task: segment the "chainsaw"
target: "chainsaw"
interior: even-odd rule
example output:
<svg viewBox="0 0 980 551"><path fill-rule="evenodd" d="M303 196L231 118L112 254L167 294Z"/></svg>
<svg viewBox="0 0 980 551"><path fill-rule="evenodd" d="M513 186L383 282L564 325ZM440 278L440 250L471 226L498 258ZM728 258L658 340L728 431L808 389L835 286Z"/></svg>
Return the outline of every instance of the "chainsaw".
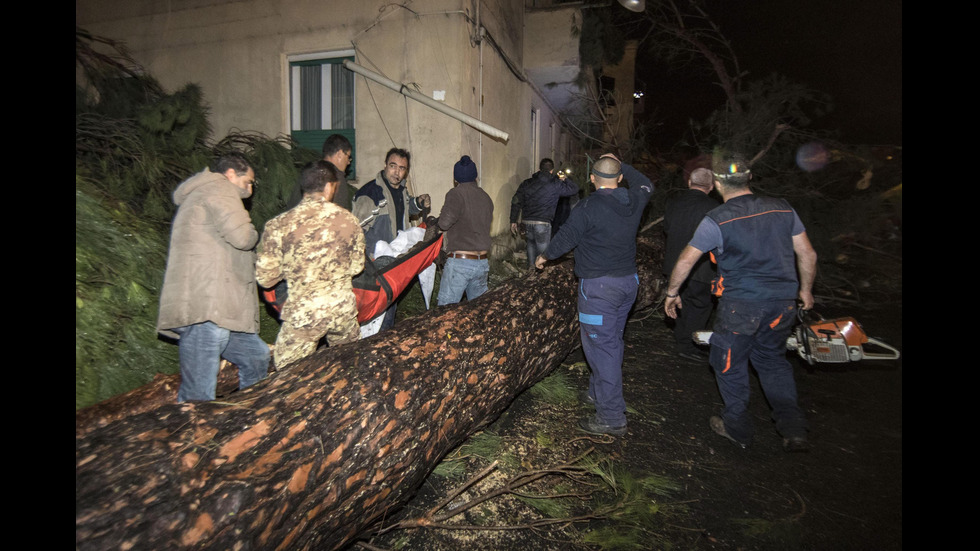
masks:
<svg viewBox="0 0 980 551"><path fill-rule="evenodd" d="M900 358L900 352L895 348L877 339L868 337L859 322L852 317L845 317L828 320L810 310L798 310L797 314L800 322L793 330L786 343L787 349L796 352L811 365L818 363L842 363L865 360L894 360ZM698 344L708 345L712 331L696 331L693 338ZM865 350L864 344L884 350L884 352L875 352Z"/></svg>

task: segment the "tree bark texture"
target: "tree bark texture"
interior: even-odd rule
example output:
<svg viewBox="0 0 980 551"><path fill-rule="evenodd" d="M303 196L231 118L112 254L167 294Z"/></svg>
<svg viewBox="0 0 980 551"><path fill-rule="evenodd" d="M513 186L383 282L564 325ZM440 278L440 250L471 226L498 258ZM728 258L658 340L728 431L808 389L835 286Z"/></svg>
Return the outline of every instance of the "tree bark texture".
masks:
<svg viewBox="0 0 980 551"><path fill-rule="evenodd" d="M435 465L451 450L499 416L515 397L551 372L578 343L577 283L569 260L522 279L509 281L474 301L438 308L371 338L319 352L222 401L176 404L166 391L166 402L130 415L115 412L114 422L95 414L76 426L76 549L340 549L406 503ZM638 256L641 290L636 309L656 303L663 249L659 240L641 242Z"/></svg>

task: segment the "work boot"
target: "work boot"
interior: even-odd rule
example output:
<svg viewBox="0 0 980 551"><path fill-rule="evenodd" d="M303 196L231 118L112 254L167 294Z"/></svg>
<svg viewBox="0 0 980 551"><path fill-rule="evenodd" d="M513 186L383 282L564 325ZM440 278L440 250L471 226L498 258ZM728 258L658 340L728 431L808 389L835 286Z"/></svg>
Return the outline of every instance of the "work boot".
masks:
<svg viewBox="0 0 980 551"><path fill-rule="evenodd" d="M728 434L722 418L718 416L711 416L709 419L709 426L715 433L729 440L738 446L743 449L747 448L747 445L740 442Z"/></svg>
<svg viewBox="0 0 980 551"><path fill-rule="evenodd" d="M588 390L585 390L580 393L579 398L581 402L591 405L595 405L595 400L589 394Z"/></svg>
<svg viewBox="0 0 980 551"><path fill-rule="evenodd" d="M591 434L604 435L606 434L619 436L625 434L627 430L627 426L625 424L621 426L613 426L605 424L599 421L594 417L587 417L579 420L579 427L583 430Z"/></svg>
<svg viewBox="0 0 980 551"><path fill-rule="evenodd" d="M792 453L808 452L810 448L808 440L805 436L791 436L783 439L783 448L785 452Z"/></svg>

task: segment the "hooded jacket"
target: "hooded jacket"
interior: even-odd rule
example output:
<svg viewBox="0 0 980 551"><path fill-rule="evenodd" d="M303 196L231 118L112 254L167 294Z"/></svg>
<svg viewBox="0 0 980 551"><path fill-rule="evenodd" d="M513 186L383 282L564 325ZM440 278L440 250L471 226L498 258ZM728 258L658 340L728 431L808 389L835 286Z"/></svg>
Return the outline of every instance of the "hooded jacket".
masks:
<svg viewBox="0 0 980 551"><path fill-rule="evenodd" d="M242 202L247 192L234 185L222 175L206 169L179 185L173 196L178 209L173 222L168 259L160 301L160 309L157 328L161 334L178 338L172 329L209 321L231 331L257 333L259 328L259 313L257 287L255 276L255 253L253 249L258 240L258 234Z"/></svg>
<svg viewBox="0 0 980 551"><path fill-rule="evenodd" d="M619 187L611 189L599 189L591 194L573 209L568 219L551 241L544 254L547 259L555 259L575 248L575 274L580 278L587 279L605 276L620 277L636 274L636 235L646 206L653 190L653 185L649 179L631 166L623 162L622 172L630 187Z"/></svg>

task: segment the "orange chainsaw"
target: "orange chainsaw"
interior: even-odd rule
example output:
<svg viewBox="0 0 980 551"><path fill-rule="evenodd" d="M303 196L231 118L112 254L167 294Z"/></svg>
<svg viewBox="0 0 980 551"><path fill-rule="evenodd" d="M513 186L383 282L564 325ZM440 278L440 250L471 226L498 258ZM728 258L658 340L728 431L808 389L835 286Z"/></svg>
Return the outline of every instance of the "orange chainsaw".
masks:
<svg viewBox="0 0 980 551"><path fill-rule="evenodd" d="M900 358L900 352L895 348L877 339L868 337L859 322L852 317L845 317L828 320L810 310L798 310L799 325L794 328L786 343L787 349L796 352L811 365L818 363L842 363L865 360L894 360ZM712 331L698 331L693 334L696 343L708 345ZM865 350L865 345L869 346L870 350Z"/></svg>

